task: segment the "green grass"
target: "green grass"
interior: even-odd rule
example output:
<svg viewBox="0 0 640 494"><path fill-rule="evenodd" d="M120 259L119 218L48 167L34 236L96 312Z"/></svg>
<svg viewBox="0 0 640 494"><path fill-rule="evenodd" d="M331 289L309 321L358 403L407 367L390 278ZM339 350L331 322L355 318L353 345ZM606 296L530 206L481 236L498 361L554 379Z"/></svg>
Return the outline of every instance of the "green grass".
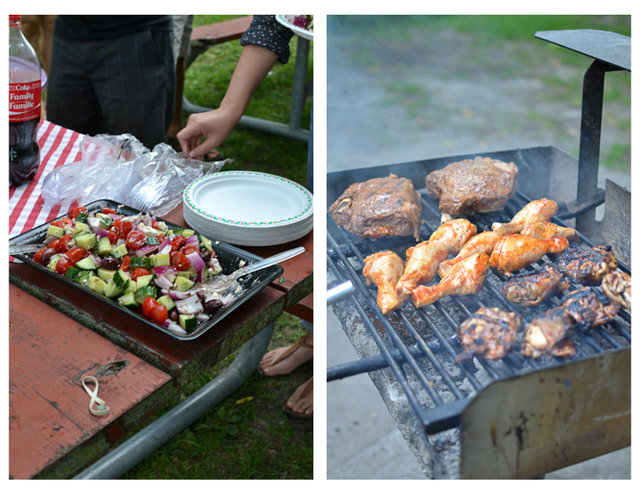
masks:
<svg viewBox="0 0 640 494"><path fill-rule="evenodd" d="M282 406L295 389L312 375L312 363L307 363L290 375L273 378L263 377L256 371L239 389L193 424L123 476L128 479L308 479L313 478L313 421L293 422L282 413ZM304 185L306 181L307 145L295 140L237 127L220 148L226 158L233 158L234 163L224 169L251 169L281 175ZM238 40L213 47L196 59L186 73L185 94L192 103L211 108L217 107L223 96L241 50ZM289 106L297 42L295 36L290 43L292 54L288 64L277 64L254 95L246 114L285 123L289 116ZM291 344L304 332L300 319L285 313L278 319L269 349ZM233 355L198 380L186 390L186 395L194 392L224 369L233 360ZM206 24L235 16L195 16L194 26ZM303 126L308 129L311 104L309 96L305 109ZM311 79L312 58L310 54L309 63Z"/></svg>

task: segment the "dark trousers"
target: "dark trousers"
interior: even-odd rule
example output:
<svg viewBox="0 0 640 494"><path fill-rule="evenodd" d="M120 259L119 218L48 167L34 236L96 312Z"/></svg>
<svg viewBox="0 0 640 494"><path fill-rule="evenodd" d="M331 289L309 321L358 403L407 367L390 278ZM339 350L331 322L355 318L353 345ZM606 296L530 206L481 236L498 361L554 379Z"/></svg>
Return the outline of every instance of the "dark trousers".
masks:
<svg viewBox="0 0 640 494"><path fill-rule="evenodd" d="M87 135L105 134L118 135L125 133L132 134L148 148L165 141L166 133L172 118L174 105L175 79L171 37L171 31L146 29L136 33L109 40L95 41L67 41L54 36L51 66L48 82L47 101L47 117L51 122Z"/></svg>

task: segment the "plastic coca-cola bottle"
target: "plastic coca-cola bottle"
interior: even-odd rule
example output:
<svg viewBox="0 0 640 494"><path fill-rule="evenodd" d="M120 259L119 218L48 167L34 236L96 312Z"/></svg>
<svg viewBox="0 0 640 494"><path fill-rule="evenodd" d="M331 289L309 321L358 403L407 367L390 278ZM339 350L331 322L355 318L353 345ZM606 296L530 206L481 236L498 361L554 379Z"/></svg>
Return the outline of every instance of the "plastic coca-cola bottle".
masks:
<svg viewBox="0 0 640 494"><path fill-rule="evenodd" d="M29 181L36 175L40 162L40 153L37 141L37 130L40 119L41 107L41 70L38 56L21 31L21 15L9 15L9 179L11 184L16 186Z"/></svg>

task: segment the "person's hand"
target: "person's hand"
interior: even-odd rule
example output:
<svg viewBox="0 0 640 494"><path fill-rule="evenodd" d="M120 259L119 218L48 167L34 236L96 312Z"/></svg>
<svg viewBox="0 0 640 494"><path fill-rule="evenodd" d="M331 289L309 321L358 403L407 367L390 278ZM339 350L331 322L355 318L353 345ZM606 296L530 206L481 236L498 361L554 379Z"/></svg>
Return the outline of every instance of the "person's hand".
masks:
<svg viewBox="0 0 640 494"><path fill-rule="evenodd" d="M206 153L223 143L236 125L240 117L234 113L221 108L207 112L190 114L186 126L177 134L177 138L183 150L187 155L190 158L203 160Z"/></svg>

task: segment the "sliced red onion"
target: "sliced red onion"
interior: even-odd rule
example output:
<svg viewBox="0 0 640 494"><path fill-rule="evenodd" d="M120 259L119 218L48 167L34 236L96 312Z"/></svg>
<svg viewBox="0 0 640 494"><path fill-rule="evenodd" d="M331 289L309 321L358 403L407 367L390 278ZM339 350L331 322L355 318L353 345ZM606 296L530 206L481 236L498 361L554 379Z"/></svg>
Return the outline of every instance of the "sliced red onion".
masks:
<svg viewBox="0 0 640 494"><path fill-rule="evenodd" d="M206 266L198 251L194 251L185 255L189 260L191 265L197 272L201 272Z"/></svg>
<svg viewBox="0 0 640 494"><path fill-rule="evenodd" d="M157 276L165 275L170 274L175 274L177 273L177 269L175 267L171 266L158 266L153 268L152 267L152 272Z"/></svg>
<svg viewBox="0 0 640 494"><path fill-rule="evenodd" d="M165 239L158 247L158 253L163 254L170 253L172 247L169 239L165 237Z"/></svg>
<svg viewBox="0 0 640 494"><path fill-rule="evenodd" d="M144 257L153 253L158 249L158 245L145 245L134 251L134 255L138 257Z"/></svg>
<svg viewBox="0 0 640 494"><path fill-rule="evenodd" d="M160 275L155 277L155 284L161 288L170 289L173 285L171 281L164 275Z"/></svg>
<svg viewBox="0 0 640 494"><path fill-rule="evenodd" d="M193 294L185 299L181 300L176 300L175 303L177 309L180 314L196 314L201 312L204 310L200 300L197 295Z"/></svg>
<svg viewBox="0 0 640 494"><path fill-rule="evenodd" d="M100 218L94 216L91 216L87 217L87 224L93 229L99 228L100 220Z"/></svg>
<svg viewBox="0 0 640 494"><path fill-rule="evenodd" d="M196 319L196 320L200 322L205 321L209 319L209 317L207 314L203 313L199 313L195 315Z"/></svg>
<svg viewBox="0 0 640 494"><path fill-rule="evenodd" d="M197 236L198 235L193 235L187 238L185 243L190 245L192 244L198 246L199 246L199 240Z"/></svg>
<svg viewBox="0 0 640 494"><path fill-rule="evenodd" d="M183 300L189 298L192 294L189 292L181 292L173 290L168 290L166 294L175 301L179 300ZM164 289L163 292L164 294Z"/></svg>
<svg viewBox="0 0 640 494"><path fill-rule="evenodd" d="M186 335L187 334L186 330L176 323L167 319L163 325L166 329L176 334L182 335Z"/></svg>

